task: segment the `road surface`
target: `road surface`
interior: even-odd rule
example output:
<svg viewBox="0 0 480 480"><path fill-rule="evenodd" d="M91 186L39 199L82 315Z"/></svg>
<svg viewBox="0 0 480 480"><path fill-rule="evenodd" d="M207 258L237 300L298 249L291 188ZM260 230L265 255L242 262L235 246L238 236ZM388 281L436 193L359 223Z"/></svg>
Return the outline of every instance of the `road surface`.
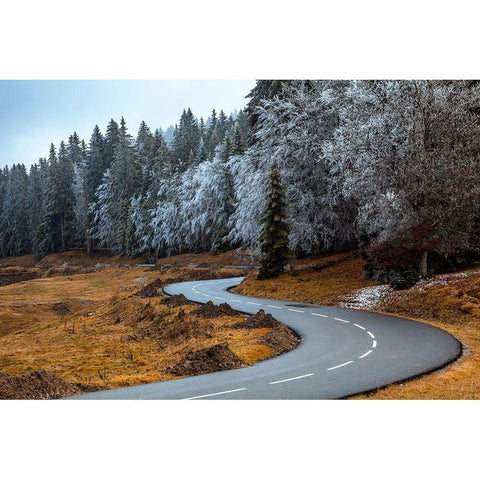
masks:
<svg viewBox="0 0 480 480"><path fill-rule="evenodd" d="M461 353L461 344L447 332L425 324L397 317L354 310L303 304L236 295L226 290L240 283L243 277L227 279L176 283L167 287L163 290L170 295L183 293L189 299L202 303L211 301L215 304L228 303L236 310L252 314L262 309L293 329L303 340L295 350L245 368L150 384L91 393L68 398L75 399L298 399L336 399L371 390L435 370L455 360Z"/></svg>

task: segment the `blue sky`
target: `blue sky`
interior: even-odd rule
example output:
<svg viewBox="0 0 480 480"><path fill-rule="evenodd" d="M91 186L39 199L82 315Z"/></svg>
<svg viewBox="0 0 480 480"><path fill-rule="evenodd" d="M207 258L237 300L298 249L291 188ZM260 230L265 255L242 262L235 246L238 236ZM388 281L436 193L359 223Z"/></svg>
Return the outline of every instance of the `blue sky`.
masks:
<svg viewBox="0 0 480 480"><path fill-rule="evenodd" d="M110 119L120 120L123 115L129 131L135 137L141 120L145 120L152 130L159 127L165 129L177 123L184 108L190 107L195 115L206 119L214 107L218 112L222 109L228 114L243 107L247 103L245 97L255 84L255 80L2 80L0 84L0 168L17 163L23 163L28 166L38 161L38 157L47 156L51 141L58 147L61 140L66 141L75 130L87 143L94 127L97 123L103 134Z"/></svg>

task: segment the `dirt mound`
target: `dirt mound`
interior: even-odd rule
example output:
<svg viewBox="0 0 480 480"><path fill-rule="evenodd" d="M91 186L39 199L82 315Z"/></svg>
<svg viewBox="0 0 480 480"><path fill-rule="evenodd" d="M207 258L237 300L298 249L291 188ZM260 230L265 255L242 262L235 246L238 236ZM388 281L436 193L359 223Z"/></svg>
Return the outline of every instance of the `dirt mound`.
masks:
<svg viewBox="0 0 480 480"><path fill-rule="evenodd" d="M142 298L147 298L161 295L161 290L166 283L159 279L155 279L155 280L145 286L140 290L133 295Z"/></svg>
<svg viewBox="0 0 480 480"><path fill-rule="evenodd" d="M215 331L214 325L210 321L206 320L191 318L180 308L175 317L166 317L158 316L143 329L142 333L149 338L153 338L159 342L161 346L167 345L177 341L186 342L191 339L212 338Z"/></svg>
<svg viewBox="0 0 480 480"><path fill-rule="evenodd" d="M274 356L276 356L289 351L297 347L301 341L299 337L290 329L281 323L277 322L278 323L277 327L276 327L262 337L259 342L260 343L267 346L272 348L275 353Z"/></svg>
<svg viewBox="0 0 480 480"><path fill-rule="evenodd" d="M171 306L195 305L195 302L189 300L182 294L178 294L180 295L174 295L166 298L161 301L160 303L164 305Z"/></svg>
<svg viewBox="0 0 480 480"><path fill-rule="evenodd" d="M234 369L246 366L230 349L227 343L222 343L193 352L188 353L181 361L172 367L167 368L167 372L176 376L191 376L219 371Z"/></svg>
<svg viewBox="0 0 480 480"><path fill-rule="evenodd" d="M5 268L0 268L0 287L12 284L30 280L40 278L41 276L37 271L21 269L14 267L9 267Z"/></svg>
<svg viewBox="0 0 480 480"><path fill-rule="evenodd" d="M17 375L11 375L0 372L0 399L54 399L83 393L96 390L94 387L86 387L79 384L68 383L61 378L55 375L42 370L38 370L27 374Z"/></svg>
<svg viewBox="0 0 480 480"><path fill-rule="evenodd" d="M271 314L267 314L262 308L256 314L251 316L244 321L238 322L233 325L232 324L232 328L241 329L246 329L269 328L274 328L282 324L275 319Z"/></svg>
<svg viewBox="0 0 480 480"><path fill-rule="evenodd" d="M261 310L244 321L235 323L231 328L242 329L248 329L269 328L271 330L261 337L259 341L260 344L268 346L275 352L274 356L281 354L296 348L301 341L297 334L280 322L275 319L271 314L265 313L265 311L261 309Z"/></svg>
<svg viewBox="0 0 480 480"><path fill-rule="evenodd" d="M193 310L192 313L198 316L205 318L213 318L221 316L235 316L236 312L226 303L219 305L214 305L212 301L208 301L207 303L202 305L197 309Z"/></svg>

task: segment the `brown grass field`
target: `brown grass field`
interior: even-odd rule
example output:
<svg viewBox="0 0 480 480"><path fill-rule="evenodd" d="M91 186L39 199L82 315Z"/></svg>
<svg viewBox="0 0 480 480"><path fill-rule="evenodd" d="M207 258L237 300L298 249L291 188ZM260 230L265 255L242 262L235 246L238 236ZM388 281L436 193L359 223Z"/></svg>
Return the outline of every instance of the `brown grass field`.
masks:
<svg viewBox="0 0 480 480"><path fill-rule="evenodd" d="M231 326L245 318L242 314L220 315L213 318L204 318L194 313L195 305L172 306L161 303L162 296L143 298L133 295L155 280L165 284L183 280L241 275L244 270L224 269L222 265L253 265L255 261L243 252L234 251L219 255L182 255L159 260L155 269L139 267L146 260L103 256L91 258L73 251L47 257L38 265L31 256L2 260L1 271L9 282L15 274L21 281L0 287L0 373L17 375L44 370L70 382L93 388L112 388L177 378L170 371L190 352L225 343L244 365L251 364L275 354L277 346L265 341L269 328L236 329ZM363 399L480 399L480 271L473 269L460 273L439 276L407 291L387 291L375 305L363 305L363 309L394 314L434 325L447 331L461 341L465 352L459 360L437 372L352 398ZM364 278L361 261L353 252L331 256L311 258L293 261L291 272L273 280L258 281L253 270L235 291L242 294L316 304L343 305L356 290L379 285ZM187 264L196 264L199 268L188 268Z"/></svg>
<svg viewBox="0 0 480 480"><path fill-rule="evenodd" d="M0 373L21 376L41 369L68 382L92 388L114 388L179 378L168 371L189 353L223 343L238 357L243 365L249 365L275 354L286 345L273 344L268 336L271 328L231 328L234 324L245 320L245 316L233 312L227 315L216 314L213 318L204 318L195 312L199 305L169 305L161 302L165 296L158 292L155 296L143 298L133 295L154 281L162 285L177 281L240 275L242 270L213 268L162 267L154 269L139 267L134 264L126 265L125 259L100 259L110 265L87 266L88 258L76 254L75 258L58 255L43 264L54 266L40 272L43 277L10 284L0 288ZM32 258L15 259L2 269L10 279L12 272L17 272L19 280L34 270ZM67 266L74 259L76 266ZM18 267L22 263L29 268Z"/></svg>

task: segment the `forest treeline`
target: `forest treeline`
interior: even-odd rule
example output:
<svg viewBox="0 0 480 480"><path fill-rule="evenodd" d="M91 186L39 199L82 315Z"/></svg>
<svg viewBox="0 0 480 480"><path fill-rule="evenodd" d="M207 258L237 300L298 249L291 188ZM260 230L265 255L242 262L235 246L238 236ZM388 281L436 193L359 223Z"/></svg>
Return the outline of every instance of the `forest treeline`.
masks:
<svg viewBox="0 0 480 480"><path fill-rule="evenodd" d="M330 253L359 247L366 261L367 275L401 283L425 274L430 270L440 271L463 259L477 258L480 252L480 86L478 81L343 81L261 80L248 95L249 101L245 110L229 115L213 112L205 122L186 108L174 130L168 136L158 129L153 132L143 121L135 138L129 133L124 119L109 122L104 135L96 125L88 143L73 133L66 142L51 146L48 158L42 158L28 170L20 163L0 172L0 255L5 256L33 253L38 257L69 248L108 248L115 252L134 256L147 254L152 258L186 252L217 252L238 246L259 251L268 180L273 162L278 166L287 199L290 249L297 256Z"/></svg>

